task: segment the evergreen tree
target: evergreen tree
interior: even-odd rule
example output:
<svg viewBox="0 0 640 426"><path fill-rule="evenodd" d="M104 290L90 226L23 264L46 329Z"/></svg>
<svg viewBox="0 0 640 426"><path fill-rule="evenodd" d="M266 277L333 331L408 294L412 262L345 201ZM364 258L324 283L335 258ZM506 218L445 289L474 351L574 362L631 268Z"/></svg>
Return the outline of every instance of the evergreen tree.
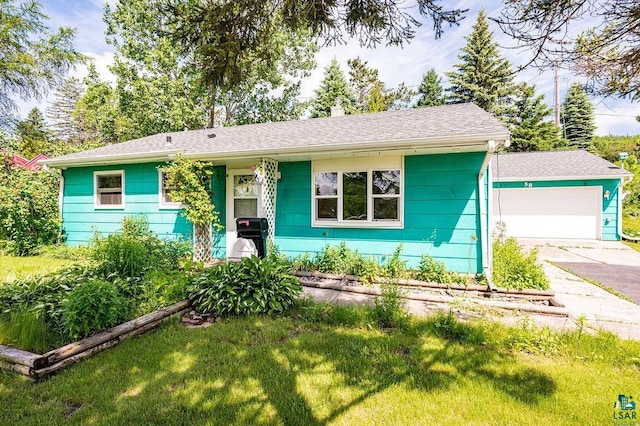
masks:
<svg viewBox="0 0 640 426"><path fill-rule="evenodd" d="M523 83L516 86L514 107L512 113L508 118L508 123L511 133L511 142L510 151L537 151L550 150L561 146L560 130L552 121L544 120L554 112L551 108L545 104L543 95L535 96L535 87Z"/></svg>
<svg viewBox="0 0 640 426"><path fill-rule="evenodd" d="M0 5L0 126L8 124L12 114L17 108L14 97L18 96L24 100L31 98L42 98L48 90L59 85L67 71L84 57L72 47L75 31L67 27L61 27L55 33L46 26L47 17L42 11L42 7L37 0L18 1L14 0L1 0Z"/></svg>
<svg viewBox="0 0 640 426"><path fill-rule="evenodd" d="M592 105L582 87L579 83L575 82L571 86L565 98L561 108L561 120L564 137L567 141L568 146L572 148L587 149L591 149L595 128L595 119Z"/></svg>
<svg viewBox="0 0 640 426"><path fill-rule="evenodd" d="M442 80L433 68L424 74L418 90L418 94L420 97L414 107L423 107L436 106L444 104L445 100L443 92Z"/></svg>
<svg viewBox="0 0 640 426"><path fill-rule="evenodd" d="M46 154L51 154L51 133L47 130L44 117L41 111L37 108L33 108L28 114L26 118L17 124L18 146L19 154L28 159L30 159L41 153Z"/></svg>
<svg viewBox="0 0 640 426"><path fill-rule="evenodd" d="M83 94L85 89L83 83L78 79L73 77L65 80L61 87L56 90L54 100L50 107L46 109L46 117L50 120L52 133L58 139L70 142L80 141L82 135L80 130L73 115L79 100Z"/></svg>
<svg viewBox="0 0 640 426"><path fill-rule="evenodd" d="M335 99L340 98L346 115L358 112L355 106L357 101L343 73L337 60L334 58L329 66L325 67L324 77L319 88L315 90L316 97L312 100L311 109L311 117L326 117L331 115L331 107L335 105Z"/></svg>
<svg viewBox="0 0 640 426"><path fill-rule="evenodd" d="M355 106L358 112L379 112L391 109L402 109L407 107L415 92L409 89L402 83L395 89L387 89L383 81L380 80L378 69L368 67L367 61L362 61L359 57L348 60L349 72L349 81L353 92L356 98L356 102Z"/></svg>
<svg viewBox="0 0 640 426"><path fill-rule="evenodd" d="M481 10L473 27L472 33L466 37L467 43L458 57L461 62L453 66L457 71L445 73L450 80L448 102L455 103L472 102L484 109L501 117L506 114L510 101L509 97L513 93L514 87L511 67L509 61L500 55L497 44L493 41L493 34L489 29L485 11Z"/></svg>

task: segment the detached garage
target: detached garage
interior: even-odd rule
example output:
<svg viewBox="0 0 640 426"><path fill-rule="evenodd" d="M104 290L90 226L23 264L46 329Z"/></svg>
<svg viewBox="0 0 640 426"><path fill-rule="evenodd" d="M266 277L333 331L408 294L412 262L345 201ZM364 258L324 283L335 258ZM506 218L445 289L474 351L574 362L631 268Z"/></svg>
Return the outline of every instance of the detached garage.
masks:
<svg viewBox="0 0 640 426"><path fill-rule="evenodd" d="M622 209L621 189L624 182L632 177L631 173L593 154L582 151L571 151L518 153L503 153L494 155L492 165L493 190L492 207L494 225L503 226L507 235L524 238L577 239L619 240Z"/></svg>

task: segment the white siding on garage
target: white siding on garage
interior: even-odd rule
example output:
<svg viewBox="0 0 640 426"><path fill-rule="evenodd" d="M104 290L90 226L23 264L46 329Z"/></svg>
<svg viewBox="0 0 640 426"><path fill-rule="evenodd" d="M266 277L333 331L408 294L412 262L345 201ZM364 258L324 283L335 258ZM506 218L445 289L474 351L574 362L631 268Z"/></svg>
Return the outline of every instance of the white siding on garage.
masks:
<svg viewBox="0 0 640 426"><path fill-rule="evenodd" d="M525 238L540 238L601 239L602 186L591 186L589 187L558 187L493 189L493 205L494 223L503 222L506 227L506 235Z"/></svg>

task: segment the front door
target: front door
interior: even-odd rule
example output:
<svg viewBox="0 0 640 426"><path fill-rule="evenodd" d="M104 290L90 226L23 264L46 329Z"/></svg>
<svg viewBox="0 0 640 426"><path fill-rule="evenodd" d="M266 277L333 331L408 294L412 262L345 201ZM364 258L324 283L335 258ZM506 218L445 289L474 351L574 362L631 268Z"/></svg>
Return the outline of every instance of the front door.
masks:
<svg viewBox="0 0 640 426"><path fill-rule="evenodd" d="M226 248L228 257L232 248L237 239L236 219L242 217L263 217L263 212L261 198L261 188L257 183L254 175L252 169L241 169L237 170L229 170L227 176L227 187L226 232Z"/></svg>

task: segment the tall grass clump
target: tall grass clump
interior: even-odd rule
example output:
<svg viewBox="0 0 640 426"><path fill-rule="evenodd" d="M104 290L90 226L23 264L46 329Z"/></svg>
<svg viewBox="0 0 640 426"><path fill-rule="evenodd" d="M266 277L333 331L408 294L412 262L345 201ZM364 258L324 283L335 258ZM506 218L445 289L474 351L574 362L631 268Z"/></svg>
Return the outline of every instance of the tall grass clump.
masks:
<svg viewBox="0 0 640 426"><path fill-rule="evenodd" d="M404 290L394 280L388 280L380 286L381 294L375 297L373 306L369 308L369 315L373 323L382 329L397 328L403 328L408 325L410 316L408 312L404 309L402 299L403 301Z"/></svg>

